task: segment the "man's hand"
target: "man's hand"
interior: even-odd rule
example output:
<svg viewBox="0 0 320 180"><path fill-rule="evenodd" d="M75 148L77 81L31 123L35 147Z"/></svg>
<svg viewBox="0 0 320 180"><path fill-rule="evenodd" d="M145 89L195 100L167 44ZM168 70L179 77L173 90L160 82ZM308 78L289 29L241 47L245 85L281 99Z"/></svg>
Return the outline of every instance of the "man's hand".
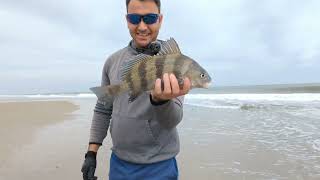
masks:
<svg viewBox="0 0 320 180"><path fill-rule="evenodd" d="M184 79L182 88L181 90L179 84L174 74L167 75L169 74L165 73L163 76L163 84L164 86L162 91L161 84L161 79L157 79L155 83L155 87L151 93L152 97L152 100L156 102L169 100L177 97L180 96L184 95L188 93L191 87L191 83L189 79L187 78Z"/></svg>
<svg viewBox="0 0 320 180"><path fill-rule="evenodd" d="M81 170L83 174L83 180L97 180L97 177L95 176L94 175L96 167L96 152L90 151L88 151L85 156L85 160L82 166L82 168Z"/></svg>

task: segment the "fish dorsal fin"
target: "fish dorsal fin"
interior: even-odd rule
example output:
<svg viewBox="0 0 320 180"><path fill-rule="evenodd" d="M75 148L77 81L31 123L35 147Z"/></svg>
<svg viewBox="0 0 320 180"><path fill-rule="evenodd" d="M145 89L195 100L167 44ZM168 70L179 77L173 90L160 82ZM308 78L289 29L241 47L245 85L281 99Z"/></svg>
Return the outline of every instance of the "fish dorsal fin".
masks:
<svg viewBox="0 0 320 180"><path fill-rule="evenodd" d="M146 61L152 58L152 56L144 54L138 54L138 55L133 57L131 60L127 61L127 63L122 65L120 72L121 78L121 80L125 80L124 79L130 70L137 64L141 62L142 64L145 60Z"/></svg>
<svg viewBox="0 0 320 180"><path fill-rule="evenodd" d="M156 55L160 55L175 54L181 54L181 52L177 43L174 39L175 38L170 38L170 39L161 44L161 49L159 53Z"/></svg>

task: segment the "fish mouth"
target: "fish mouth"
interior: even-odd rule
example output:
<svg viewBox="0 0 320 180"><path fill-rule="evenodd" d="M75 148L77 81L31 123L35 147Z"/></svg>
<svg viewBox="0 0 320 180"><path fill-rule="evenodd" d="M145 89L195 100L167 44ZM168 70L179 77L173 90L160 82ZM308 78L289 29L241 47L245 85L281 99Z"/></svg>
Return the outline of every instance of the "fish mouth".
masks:
<svg viewBox="0 0 320 180"><path fill-rule="evenodd" d="M206 83L203 85L203 89L204 88L208 89L211 84L212 83Z"/></svg>

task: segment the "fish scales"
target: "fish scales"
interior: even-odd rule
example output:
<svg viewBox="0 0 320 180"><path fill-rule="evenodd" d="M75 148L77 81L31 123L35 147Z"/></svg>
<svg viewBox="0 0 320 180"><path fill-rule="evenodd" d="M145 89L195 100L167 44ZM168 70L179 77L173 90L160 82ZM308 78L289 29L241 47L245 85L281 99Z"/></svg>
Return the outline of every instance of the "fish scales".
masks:
<svg viewBox="0 0 320 180"><path fill-rule="evenodd" d="M134 84L131 73L133 72L130 72L132 71L128 72L127 76L125 78L125 82L127 85L129 90L133 91L134 89Z"/></svg>
<svg viewBox="0 0 320 180"><path fill-rule="evenodd" d="M133 84L133 89L130 89L134 95L135 94L138 93L140 90L141 84L139 83L141 83L139 71L139 67L138 64L137 64L133 66L131 71L128 71L131 73L128 75L131 75L131 81L133 82L129 82Z"/></svg>
<svg viewBox="0 0 320 180"><path fill-rule="evenodd" d="M166 55L164 59L164 65L162 74L167 73L172 73L174 71L174 67L177 55L173 54L173 56L171 53L170 55Z"/></svg>
<svg viewBox="0 0 320 180"><path fill-rule="evenodd" d="M163 71L164 67L164 62L160 56L156 58L155 61L156 73L156 77L158 78L162 78Z"/></svg>
<svg viewBox="0 0 320 180"><path fill-rule="evenodd" d="M193 62L191 61L185 61L183 60L181 54L180 57L179 55L175 61L174 68L173 74L174 73L177 79L180 86L181 87L182 87L183 81L183 75L187 72L185 71L181 71L187 69L188 69L190 64Z"/></svg>
<svg viewBox="0 0 320 180"><path fill-rule="evenodd" d="M130 70L132 71L126 75L132 77L126 79L130 80L129 84L134 86L133 87L129 89L135 93L138 93L142 91L149 90L153 88L155 80L158 78L162 78L163 73L173 73L178 79L180 85L183 77L182 77L184 73L181 73L180 69L187 69L182 67L185 66L183 65L190 64L189 61L183 60L181 55L177 54L172 54L174 55L158 56L154 56L149 60L145 61L141 61L140 63L134 65L134 67Z"/></svg>
<svg viewBox="0 0 320 180"><path fill-rule="evenodd" d="M140 80L140 91L142 91L147 90L148 84L148 79L146 78L149 78L145 75L147 74L146 64L148 64L148 63L144 61L140 63L138 67L139 76Z"/></svg>
<svg viewBox="0 0 320 180"><path fill-rule="evenodd" d="M154 81L157 79L156 72L158 67L156 67L157 58L153 58L152 61L148 61L146 64L146 75L148 82L148 87L145 89L152 89L154 85Z"/></svg>

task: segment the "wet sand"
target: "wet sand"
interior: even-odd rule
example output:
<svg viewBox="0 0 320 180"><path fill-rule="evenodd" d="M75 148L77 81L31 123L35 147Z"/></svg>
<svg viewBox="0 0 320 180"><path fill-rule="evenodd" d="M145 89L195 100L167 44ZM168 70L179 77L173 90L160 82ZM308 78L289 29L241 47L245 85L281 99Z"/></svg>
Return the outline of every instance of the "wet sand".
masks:
<svg viewBox="0 0 320 180"><path fill-rule="evenodd" d="M62 99L53 101L18 102L8 103L0 103L1 124L0 129L1 150L0 157L0 180L13 180L30 179L34 180L81 179L81 167L87 147L89 132L95 99ZM183 122L178 126L181 144L181 151L177 157L180 173L180 179L185 180L215 180L244 179L248 180L261 179L316 179L320 177L314 172L312 176L304 168L305 162L293 161L285 154L258 142L240 131L245 128L237 125L247 118L245 112L216 109L208 109L189 106L185 106ZM108 166L110 154L111 141L109 133L98 155L98 164L96 175L101 179L108 179Z"/></svg>
<svg viewBox="0 0 320 180"><path fill-rule="evenodd" d="M40 143L37 147L37 151L33 151L28 146L32 147L38 135L37 133L47 127L62 123L66 120L73 118L72 112L76 111L80 107L70 102L62 100L60 101L38 101L6 102L0 102L0 143L1 141L0 150L0 179L28 179L29 175L43 170L40 164L35 164L41 157L41 153L48 155L48 149L43 149ZM46 141L53 144L56 143L56 139L52 137ZM50 151L55 151L55 149L51 149ZM35 169L36 166L40 169ZM45 159L41 159L44 161L45 164Z"/></svg>

